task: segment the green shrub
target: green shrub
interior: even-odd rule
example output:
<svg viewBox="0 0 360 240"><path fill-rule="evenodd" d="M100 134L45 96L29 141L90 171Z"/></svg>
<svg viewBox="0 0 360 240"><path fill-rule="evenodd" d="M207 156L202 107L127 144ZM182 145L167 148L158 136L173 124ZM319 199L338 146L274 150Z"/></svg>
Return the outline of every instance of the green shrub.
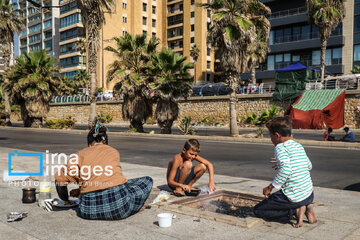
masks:
<svg viewBox="0 0 360 240"><path fill-rule="evenodd" d="M0 119L0 126L5 126L5 119Z"/></svg>
<svg viewBox="0 0 360 240"><path fill-rule="evenodd" d="M201 119L200 123L201 123L205 125L214 125L215 123L215 118L213 117L206 118L206 117L202 119Z"/></svg>
<svg viewBox="0 0 360 240"><path fill-rule="evenodd" d="M187 116L182 119L181 119L179 123L178 128L183 134L187 135L191 135L195 134L195 130L193 128L194 123L191 123L191 117L189 116Z"/></svg>
<svg viewBox="0 0 360 240"><path fill-rule="evenodd" d="M106 123L106 124L111 122L113 118L111 115L107 114L106 116L101 114L98 114L97 118L98 122L105 123Z"/></svg>
<svg viewBox="0 0 360 240"><path fill-rule="evenodd" d="M45 122L45 126L48 128L55 129L70 129L74 128L75 124L75 120L70 116L68 118L64 119L55 119L49 120Z"/></svg>

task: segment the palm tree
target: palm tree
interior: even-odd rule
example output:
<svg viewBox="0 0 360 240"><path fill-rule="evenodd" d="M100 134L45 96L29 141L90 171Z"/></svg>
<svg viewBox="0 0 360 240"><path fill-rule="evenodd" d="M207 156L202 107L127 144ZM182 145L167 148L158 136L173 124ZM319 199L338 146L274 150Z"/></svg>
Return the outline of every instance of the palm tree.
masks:
<svg viewBox="0 0 360 240"><path fill-rule="evenodd" d="M115 4L115 0L77 0L78 6L81 11L82 18L87 34L87 41L86 41L88 57L88 68L90 76L90 102L89 125L90 128L94 126L96 122L96 112L97 90L97 86L98 86L96 77L98 56L99 44L99 32L105 23L105 19L104 15L105 11L109 12Z"/></svg>
<svg viewBox="0 0 360 240"><path fill-rule="evenodd" d="M81 89L86 89L86 93L88 92L89 82L90 77L87 71L83 69L82 69L78 71L74 78L74 87L78 93L80 90Z"/></svg>
<svg viewBox="0 0 360 240"><path fill-rule="evenodd" d="M324 82L325 64L325 57L327 45L328 38L330 37L331 33L345 17L345 8L344 4L345 0L306 0L308 22L317 26L319 30L319 32L321 43L321 81Z"/></svg>
<svg viewBox="0 0 360 240"><path fill-rule="evenodd" d="M148 70L151 57L160 41L156 38L152 38L148 42L146 34L141 35L137 35L134 37L127 33L124 37L114 37L113 39L116 43L116 48L114 48L109 46L104 49L113 53L114 53L117 58L110 66L107 76L107 81L116 80L121 83L120 92L123 96L122 114L124 119L130 119L130 129L136 129L137 132L143 132L143 124L152 114L152 105L150 97L151 91L149 84Z"/></svg>
<svg viewBox="0 0 360 240"><path fill-rule="evenodd" d="M256 84L256 73L255 68L259 66L258 65L266 60L267 53L270 51L269 44L269 35L271 28L270 22L269 21L266 17L265 15L259 15L261 16L257 16L254 20L254 23L256 27L257 32L257 36L256 41L252 42L249 46L249 56L248 54L249 60L249 65L251 76L251 80L253 84ZM267 13L270 14L270 9L266 9ZM259 12L259 14L263 11L260 7Z"/></svg>
<svg viewBox="0 0 360 240"><path fill-rule="evenodd" d="M196 63L200 54L200 50L198 46L195 44L191 47L190 51L190 55L193 59L194 61L194 81L196 84Z"/></svg>
<svg viewBox="0 0 360 240"><path fill-rule="evenodd" d="M236 92L238 88L240 79L240 74L248 71L249 54L251 54L249 45L257 41L257 28L258 22L265 21L262 16L267 14L270 11L268 7L256 0L213 0L209 3L200 5L213 11L211 25L209 30L208 37L213 47L217 49L216 54L216 58L220 60L220 66L227 75L227 81L229 86L230 92L229 106L230 110L230 136L238 136L237 119L237 109L236 111L237 97Z"/></svg>
<svg viewBox="0 0 360 240"><path fill-rule="evenodd" d="M6 71L6 76L10 81L5 85L5 89L10 93L10 96L14 102L20 105L21 109L21 114L25 127L41 127L42 121L49 111L49 104L54 93L55 94L68 94L72 92L72 89L63 82L61 77L54 75L59 72L59 68L55 67L56 61L54 58L47 54L45 50L35 51L29 53L25 53L16 59L16 64Z"/></svg>
<svg viewBox="0 0 360 240"><path fill-rule="evenodd" d="M12 51L12 44L14 40L14 32L19 33L24 26L24 21L25 21L21 15L24 11L20 9L15 9L16 3L13 3L9 0L0 0L0 36L1 51L3 52L4 64L5 70L9 68ZM10 120L11 110L8 92L4 91L5 115L6 120L5 120L7 127L12 125ZM6 77L3 82L8 83L8 79Z"/></svg>
<svg viewBox="0 0 360 240"><path fill-rule="evenodd" d="M155 116L162 134L171 134L171 129L173 122L177 119L179 110L177 99L180 97L187 97L192 89L193 78L190 75L189 71L194 65L190 63L186 63L186 57L179 55L168 49L164 48L161 52L153 55L152 60L151 71L153 79L152 86L155 91L155 95L157 100L157 104L155 112Z"/></svg>

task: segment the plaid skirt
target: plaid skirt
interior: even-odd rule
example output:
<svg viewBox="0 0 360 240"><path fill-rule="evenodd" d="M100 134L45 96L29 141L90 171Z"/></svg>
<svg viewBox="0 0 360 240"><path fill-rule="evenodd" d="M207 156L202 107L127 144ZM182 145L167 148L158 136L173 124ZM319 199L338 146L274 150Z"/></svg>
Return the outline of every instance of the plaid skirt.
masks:
<svg viewBox="0 0 360 240"><path fill-rule="evenodd" d="M152 178L147 176L128 180L128 183L110 188L98 191L85 193L80 195L79 212L80 217L87 219L100 220L116 220L123 219L137 212L142 208L151 191L153 183Z"/></svg>

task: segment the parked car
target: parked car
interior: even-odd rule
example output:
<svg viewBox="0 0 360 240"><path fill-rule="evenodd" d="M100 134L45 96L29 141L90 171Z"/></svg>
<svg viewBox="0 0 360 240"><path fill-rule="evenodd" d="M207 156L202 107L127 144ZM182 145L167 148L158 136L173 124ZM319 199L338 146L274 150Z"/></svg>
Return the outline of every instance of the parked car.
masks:
<svg viewBox="0 0 360 240"><path fill-rule="evenodd" d="M229 93L229 91L228 86L227 86L223 83L209 83L205 84L197 85L193 86L193 90L192 95L195 96L207 96L224 95L228 95Z"/></svg>

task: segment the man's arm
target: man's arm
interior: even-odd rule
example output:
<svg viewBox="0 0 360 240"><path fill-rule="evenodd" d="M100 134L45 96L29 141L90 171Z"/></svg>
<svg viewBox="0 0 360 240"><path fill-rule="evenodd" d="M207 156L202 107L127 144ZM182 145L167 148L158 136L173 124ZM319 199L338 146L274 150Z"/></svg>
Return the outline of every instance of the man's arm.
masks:
<svg viewBox="0 0 360 240"><path fill-rule="evenodd" d="M198 156L194 159L197 160L199 162L204 164L207 168L209 172L209 190L213 191L216 190L216 186L214 182L214 169L212 164L207 160L206 159L199 156Z"/></svg>

